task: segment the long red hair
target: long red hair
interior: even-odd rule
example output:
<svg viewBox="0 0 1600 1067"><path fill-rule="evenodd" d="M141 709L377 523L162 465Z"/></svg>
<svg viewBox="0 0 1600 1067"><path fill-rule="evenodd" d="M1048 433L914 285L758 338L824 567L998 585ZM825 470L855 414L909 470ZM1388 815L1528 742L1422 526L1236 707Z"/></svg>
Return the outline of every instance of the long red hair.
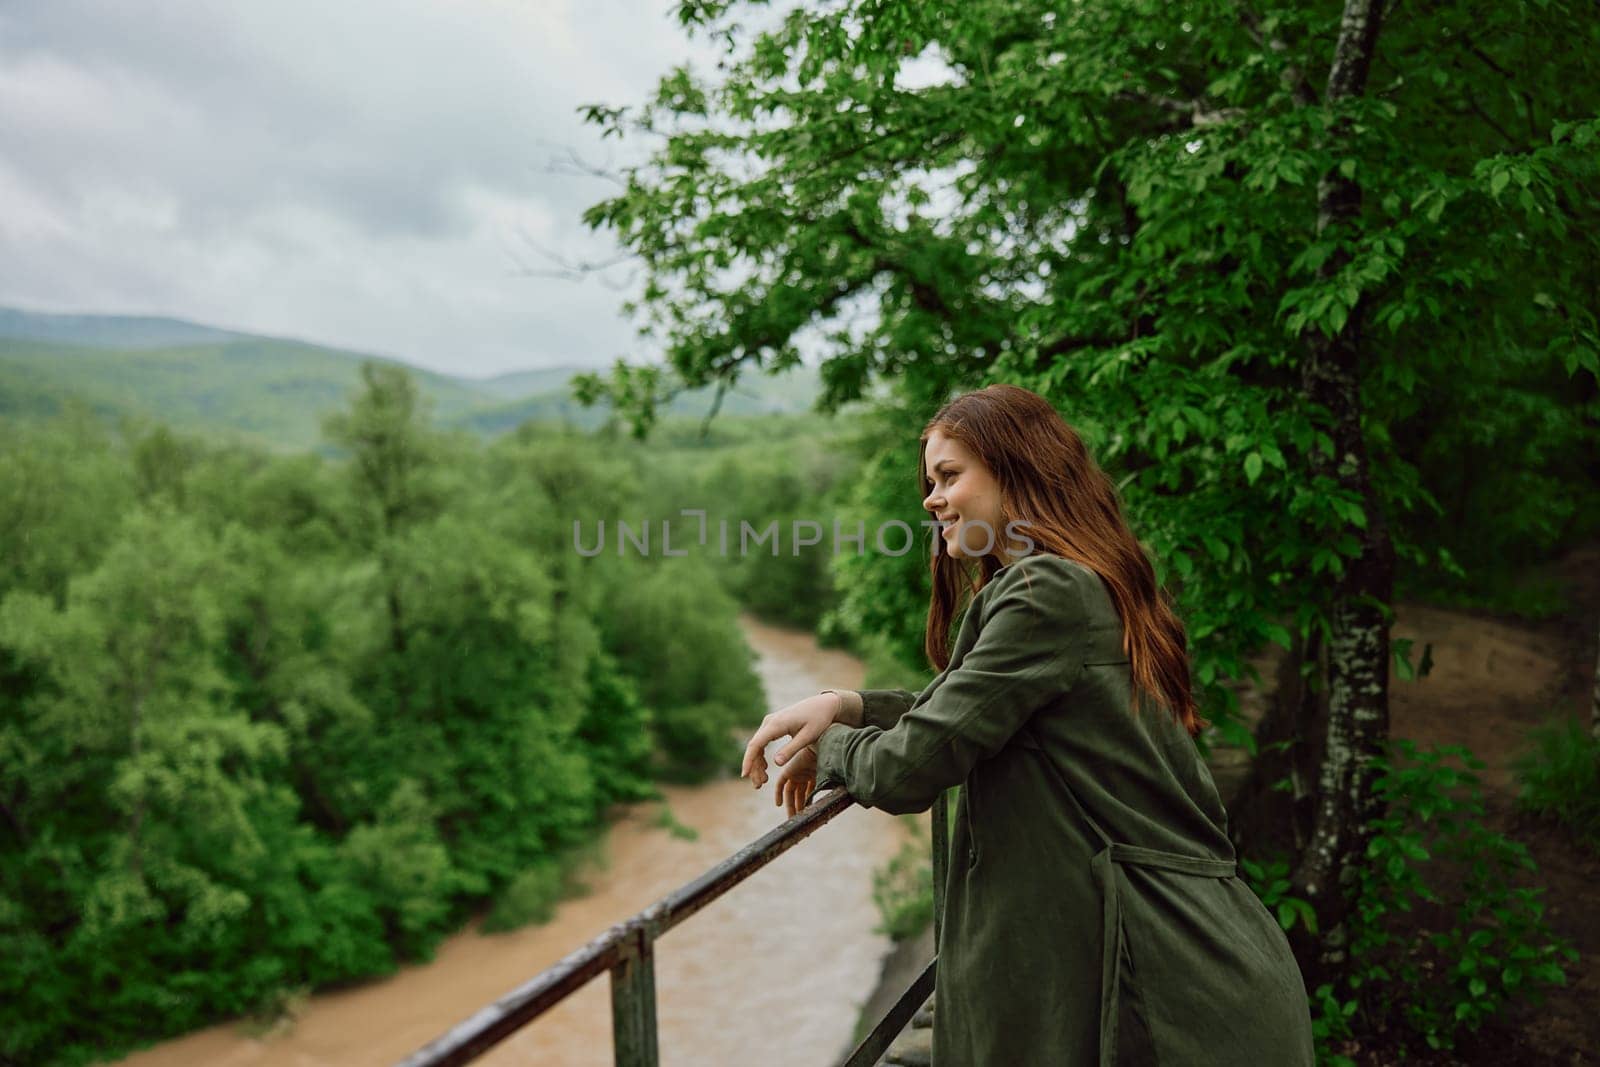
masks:
<svg viewBox="0 0 1600 1067"><path fill-rule="evenodd" d="M1083 565L1103 578L1124 628L1123 648L1129 658L1136 710L1141 694L1150 696L1170 710L1192 737L1206 726L1193 699L1185 629L1166 591L1158 586L1151 563L1127 523L1116 487L1088 452L1079 434L1038 394L1017 386L997 384L953 398L929 421L921 432L917 474L923 500L934 488L926 470L926 443L935 429L960 442L983 462L1000 486L1002 528L995 533L998 544L1017 543L1002 532L1010 522L1021 520L1020 532L1034 542L1033 553L1048 552ZM935 541L930 567L933 587L925 636L925 653L937 670L945 670L950 660L949 631L963 592L969 602L1002 566L993 553L974 560L953 557Z"/></svg>

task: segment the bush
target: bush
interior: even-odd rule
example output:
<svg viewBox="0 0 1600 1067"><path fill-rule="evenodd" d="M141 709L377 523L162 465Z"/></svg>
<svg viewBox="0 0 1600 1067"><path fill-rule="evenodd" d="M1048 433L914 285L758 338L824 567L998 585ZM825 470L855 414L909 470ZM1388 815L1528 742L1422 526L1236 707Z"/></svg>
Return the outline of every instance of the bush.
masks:
<svg viewBox="0 0 1600 1067"><path fill-rule="evenodd" d="M1547 926L1540 889L1516 883L1537 868L1523 846L1486 827L1478 771L1484 764L1459 745L1422 750L1404 740L1391 743L1391 758L1379 762L1378 793L1388 804L1357 878L1355 905L1348 922L1351 967L1340 982L1319 988L1311 1000L1321 1059L1331 1063L1349 1063L1331 1047L1355 1035L1394 1030L1432 1049L1451 1049L1462 1034L1475 1030L1518 998L1539 1002L1543 987L1566 983L1564 961L1576 960L1578 954ZM1459 887L1443 894L1439 888L1446 873L1459 877ZM1461 768L1448 765L1450 756L1460 760Z"/></svg>
<svg viewBox="0 0 1600 1067"><path fill-rule="evenodd" d="M531 923L541 924L550 920L553 916L556 904L562 896L563 871L561 865L553 860L542 860L520 873L497 898L493 907L482 923L482 930L487 933L505 932Z"/></svg>
<svg viewBox="0 0 1600 1067"><path fill-rule="evenodd" d="M496 899L495 904L482 922L481 929L484 933L506 932L529 924L541 924L552 920L558 903L563 899L587 892L589 887L577 878L577 872L587 858L591 858L595 845L591 843L584 847L569 849L559 854L542 859L519 874Z"/></svg>
<svg viewBox="0 0 1600 1067"><path fill-rule="evenodd" d="M904 842L895 856L873 873L873 899L881 921L874 931L898 941L916 936L933 921L934 904L931 836L916 815L901 815L911 832L911 840ZM946 790L948 825L954 825L953 809L958 790Z"/></svg>
<svg viewBox="0 0 1600 1067"><path fill-rule="evenodd" d="M914 840L903 843L899 851L888 863L873 873L873 899L881 919L874 931L898 941L917 936L933 919L933 882L927 835L919 833Z"/></svg>
<svg viewBox="0 0 1600 1067"><path fill-rule="evenodd" d="M1554 820L1566 826L1590 849L1600 852L1600 741L1575 718L1567 718L1538 727L1530 735L1531 747L1516 763L1516 774L1521 787L1517 800L1519 809Z"/></svg>
<svg viewBox="0 0 1600 1067"><path fill-rule="evenodd" d="M698 840L699 834L696 829L678 820L669 807L664 802L660 807L652 825L669 831L672 836L681 840L693 841Z"/></svg>

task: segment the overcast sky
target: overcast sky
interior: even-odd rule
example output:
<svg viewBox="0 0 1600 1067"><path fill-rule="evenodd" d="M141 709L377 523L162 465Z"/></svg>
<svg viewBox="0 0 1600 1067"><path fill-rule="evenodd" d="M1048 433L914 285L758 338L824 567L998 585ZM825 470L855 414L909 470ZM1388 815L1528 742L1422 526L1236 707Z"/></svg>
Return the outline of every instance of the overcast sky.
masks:
<svg viewBox="0 0 1600 1067"><path fill-rule="evenodd" d="M518 275L518 266L553 269L534 244L578 262L616 256L610 232L584 228L580 212L617 188L605 179L559 171L570 151L589 164L614 168L646 152L648 144L601 140L574 110L583 103L638 104L671 66L688 59L709 70L710 45L689 40L671 17L671 0L229 0L34 0L0 6L0 304L43 310L156 314L391 355L431 368L471 376L556 364L608 365L617 355L652 359L619 309L625 296L592 275L578 282ZM630 276L625 265L605 274L616 285Z"/></svg>

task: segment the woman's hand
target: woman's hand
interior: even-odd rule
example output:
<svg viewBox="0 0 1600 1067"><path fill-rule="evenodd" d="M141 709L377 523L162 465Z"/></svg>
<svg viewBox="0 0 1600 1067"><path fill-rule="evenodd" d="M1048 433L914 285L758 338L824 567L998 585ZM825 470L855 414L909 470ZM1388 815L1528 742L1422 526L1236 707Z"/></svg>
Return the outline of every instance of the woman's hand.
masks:
<svg viewBox="0 0 1600 1067"><path fill-rule="evenodd" d="M776 739L787 736L793 738L776 756L775 763L782 766L799 752L811 746L836 719L842 700L836 693L828 692L809 697L767 715L747 746L740 775L751 778L755 787L760 788L767 779L767 765L764 751L767 745Z"/></svg>
<svg viewBox="0 0 1600 1067"><path fill-rule="evenodd" d="M805 806L815 789L817 780L818 758L814 747L807 747L788 760L775 781L774 803L785 807L787 816L792 817Z"/></svg>

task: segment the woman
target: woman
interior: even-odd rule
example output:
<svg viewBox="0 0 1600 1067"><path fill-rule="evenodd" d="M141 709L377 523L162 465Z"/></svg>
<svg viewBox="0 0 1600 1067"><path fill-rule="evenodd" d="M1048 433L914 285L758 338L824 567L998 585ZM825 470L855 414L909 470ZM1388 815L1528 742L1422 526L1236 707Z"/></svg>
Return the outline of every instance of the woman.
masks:
<svg viewBox="0 0 1600 1067"><path fill-rule="evenodd" d="M1202 727L1191 693L1185 635L1121 511L1117 492L1075 433L1041 397L1019 387L996 385L953 399L924 427L919 472L924 507L939 521L925 649L940 674L919 694L901 690L827 691L768 715L746 749L743 771L758 789L767 780L765 747L785 735L774 799L795 812L818 786L842 785L860 804L894 813L925 811L948 788L959 784L940 938L932 1056L937 1067L1158 1064L1292 1067L1314 1064L1307 995L1283 931L1237 874L1223 806L1192 738ZM952 648L946 641L959 590L973 593Z"/></svg>

